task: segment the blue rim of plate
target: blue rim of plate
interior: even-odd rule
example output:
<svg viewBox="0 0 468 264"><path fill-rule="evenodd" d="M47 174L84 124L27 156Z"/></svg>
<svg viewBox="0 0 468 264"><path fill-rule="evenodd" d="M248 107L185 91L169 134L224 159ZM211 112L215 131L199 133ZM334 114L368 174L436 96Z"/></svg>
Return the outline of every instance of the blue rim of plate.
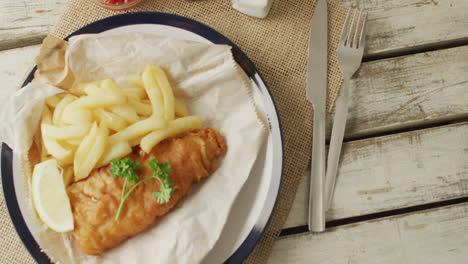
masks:
<svg viewBox="0 0 468 264"><path fill-rule="evenodd" d="M277 139L273 141L281 150L276 157L279 163L273 162L277 170L272 170L277 176L271 180L266 199L259 217L246 238L236 250L224 263L240 263L248 257L264 233L270 221L277 202L282 181L284 157L283 139L281 125L276 106L270 91L261 75L253 63L242 50L231 41L220 33L208 26L197 21L177 15L158 12L134 12L109 17L89 24L77 30L64 39L67 40L74 35L98 33L124 26L139 24L157 24L180 28L201 36L216 44L224 44L232 47L233 57L251 80L260 89L263 96L272 105L272 109L269 113L268 123L270 131L278 129ZM0 167L5 202L16 231L27 249L37 263L51 263L49 257L42 251L30 232L25 222L19 207L14 186L13 171L13 151L7 144L3 143L1 148ZM22 87L28 84L33 78L36 68L35 66L24 82Z"/></svg>

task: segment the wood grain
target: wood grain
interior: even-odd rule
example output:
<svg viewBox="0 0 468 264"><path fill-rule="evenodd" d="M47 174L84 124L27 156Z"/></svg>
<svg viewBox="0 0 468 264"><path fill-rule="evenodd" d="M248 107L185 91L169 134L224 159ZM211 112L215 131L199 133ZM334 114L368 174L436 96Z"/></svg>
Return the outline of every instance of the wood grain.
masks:
<svg viewBox="0 0 468 264"><path fill-rule="evenodd" d="M0 0L0 50L9 49L17 47L22 47L41 43L42 40L51 29L61 12L67 0L33 0L35 1L23 0L16 1L8 0Z"/></svg>
<svg viewBox="0 0 468 264"><path fill-rule="evenodd" d="M468 196L468 122L404 133L400 133L387 136L349 142L344 144L332 204L326 216L327 220L335 220L374 213ZM308 208L308 176L304 176L300 184L286 224L284 228L306 225Z"/></svg>
<svg viewBox="0 0 468 264"><path fill-rule="evenodd" d="M461 0L360 0L338 0L341 4L357 7L368 11L368 21L366 55L385 54L392 54L426 46L427 47L453 42L455 40L463 40L468 43L468 21L466 18L466 11L468 8L468 1Z"/></svg>
<svg viewBox="0 0 468 264"><path fill-rule="evenodd" d="M468 118L468 63L468 46L423 53L364 63L351 81L350 86L350 92L351 96L348 119L346 130L346 138L365 136L379 133L424 126L460 119ZM331 129L331 118L329 117L327 129L329 136Z"/></svg>
<svg viewBox="0 0 468 264"><path fill-rule="evenodd" d="M463 39L468 40L468 22L464 11L468 9L468 1L462 0L446 0L442 1L418 0L339 0L338 2L348 6L352 5L369 11L369 17L366 54L380 54L395 51L402 51L416 47L431 45L435 43L448 42ZM0 0L0 50L40 43L56 21L67 0L40 0L30 1L24 0L18 1ZM190 1L184 1L180 4L190 4Z"/></svg>
<svg viewBox="0 0 468 264"><path fill-rule="evenodd" d="M319 234L307 233L283 237L276 242L269 260L270 264L283 263L293 263L298 264L321 263L325 264L338 263L438 263L465 263L468 258L468 231L468 203L465 203L431 210L408 215L404 215L378 220L374 220L335 228Z"/></svg>

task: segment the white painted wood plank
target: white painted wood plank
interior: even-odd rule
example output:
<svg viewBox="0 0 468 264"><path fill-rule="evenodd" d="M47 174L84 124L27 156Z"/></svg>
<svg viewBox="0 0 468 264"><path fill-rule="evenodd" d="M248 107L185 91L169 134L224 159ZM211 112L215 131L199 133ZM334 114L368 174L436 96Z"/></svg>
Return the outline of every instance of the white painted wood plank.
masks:
<svg viewBox="0 0 468 264"><path fill-rule="evenodd" d="M40 43L47 33L51 30L67 1L63 0L0 0L0 50L36 44Z"/></svg>
<svg viewBox="0 0 468 264"><path fill-rule="evenodd" d="M338 0L346 6L352 5L369 11L368 33L366 54L384 53L394 50L406 49L410 47L425 45L459 39L468 38L468 21L467 17L468 1L464 0L446 0L442 1L418 0ZM23 0L19 1L5 0L0 0L0 49L36 44L48 33L58 17L67 0L37 0L33 1ZM287 2L279 1L276 5L283 4L287 6ZM188 6L191 2L182 2Z"/></svg>
<svg viewBox="0 0 468 264"><path fill-rule="evenodd" d="M468 40L468 5L468 1L463 0L360 0L337 0L342 4L368 10L368 17L367 42L365 54L369 54L384 53L396 50L404 50L410 47L421 46L458 39L463 39Z"/></svg>
<svg viewBox="0 0 468 264"><path fill-rule="evenodd" d="M327 220L334 220L423 204L468 196L468 122L458 124L421 130L350 142L343 144L343 153L341 157L333 200L329 211L326 216ZM296 196L284 228L306 225L308 208L308 173L306 172L298 189Z"/></svg>
<svg viewBox="0 0 468 264"><path fill-rule="evenodd" d="M351 97L346 133L346 138L373 134L385 131L408 128L461 118L468 118L468 46L460 47L364 63L351 81L350 85ZM328 121L327 131L329 136L331 129L331 117Z"/></svg>
<svg viewBox="0 0 468 264"><path fill-rule="evenodd" d="M397 263L401 264L420 263L451 263L455 264L468 262L468 203L452 206L379 220L375 220L331 229L319 234L307 233L280 238L275 244L269 260L270 264L289 263L302 264L317 263L328 264L357 263L361 264L370 263Z"/></svg>

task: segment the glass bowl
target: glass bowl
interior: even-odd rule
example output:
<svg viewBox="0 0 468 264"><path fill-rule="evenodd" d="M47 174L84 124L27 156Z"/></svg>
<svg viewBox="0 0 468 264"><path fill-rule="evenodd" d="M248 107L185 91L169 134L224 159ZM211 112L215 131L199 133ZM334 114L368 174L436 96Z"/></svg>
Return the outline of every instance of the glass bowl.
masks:
<svg viewBox="0 0 468 264"><path fill-rule="evenodd" d="M136 6L142 2L144 0L96 0L96 3L100 6L106 9L117 11L127 10L132 8Z"/></svg>

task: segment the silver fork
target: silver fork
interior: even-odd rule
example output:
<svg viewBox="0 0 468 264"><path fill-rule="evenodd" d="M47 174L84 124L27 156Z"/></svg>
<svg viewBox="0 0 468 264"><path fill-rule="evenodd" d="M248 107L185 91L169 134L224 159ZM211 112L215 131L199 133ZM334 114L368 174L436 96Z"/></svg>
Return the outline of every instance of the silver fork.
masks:
<svg viewBox="0 0 468 264"><path fill-rule="evenodd" d="M354 11L350 8L348 11L338 46L337 52L338 58L338 64L341 70L344 80L338 97L336 103L336 108L331 137L331 139L327 161L327 165L325 187L325 192L328 197L325 197L325 207L327 211L330 206L334 189L336 176L339 160L344 134L348 110L349 92L349 82L351 78L360 66L363 54L365 43L365 36L367 20L367 12L363 12L359 10ZM359 29L362 17L364 20L361 32ZM352 13L354 13L350 24L349 21ZM351 28L348 34L348 28L351 24ZM358 19L356 24L355 22L356 16Z"/></svg>

